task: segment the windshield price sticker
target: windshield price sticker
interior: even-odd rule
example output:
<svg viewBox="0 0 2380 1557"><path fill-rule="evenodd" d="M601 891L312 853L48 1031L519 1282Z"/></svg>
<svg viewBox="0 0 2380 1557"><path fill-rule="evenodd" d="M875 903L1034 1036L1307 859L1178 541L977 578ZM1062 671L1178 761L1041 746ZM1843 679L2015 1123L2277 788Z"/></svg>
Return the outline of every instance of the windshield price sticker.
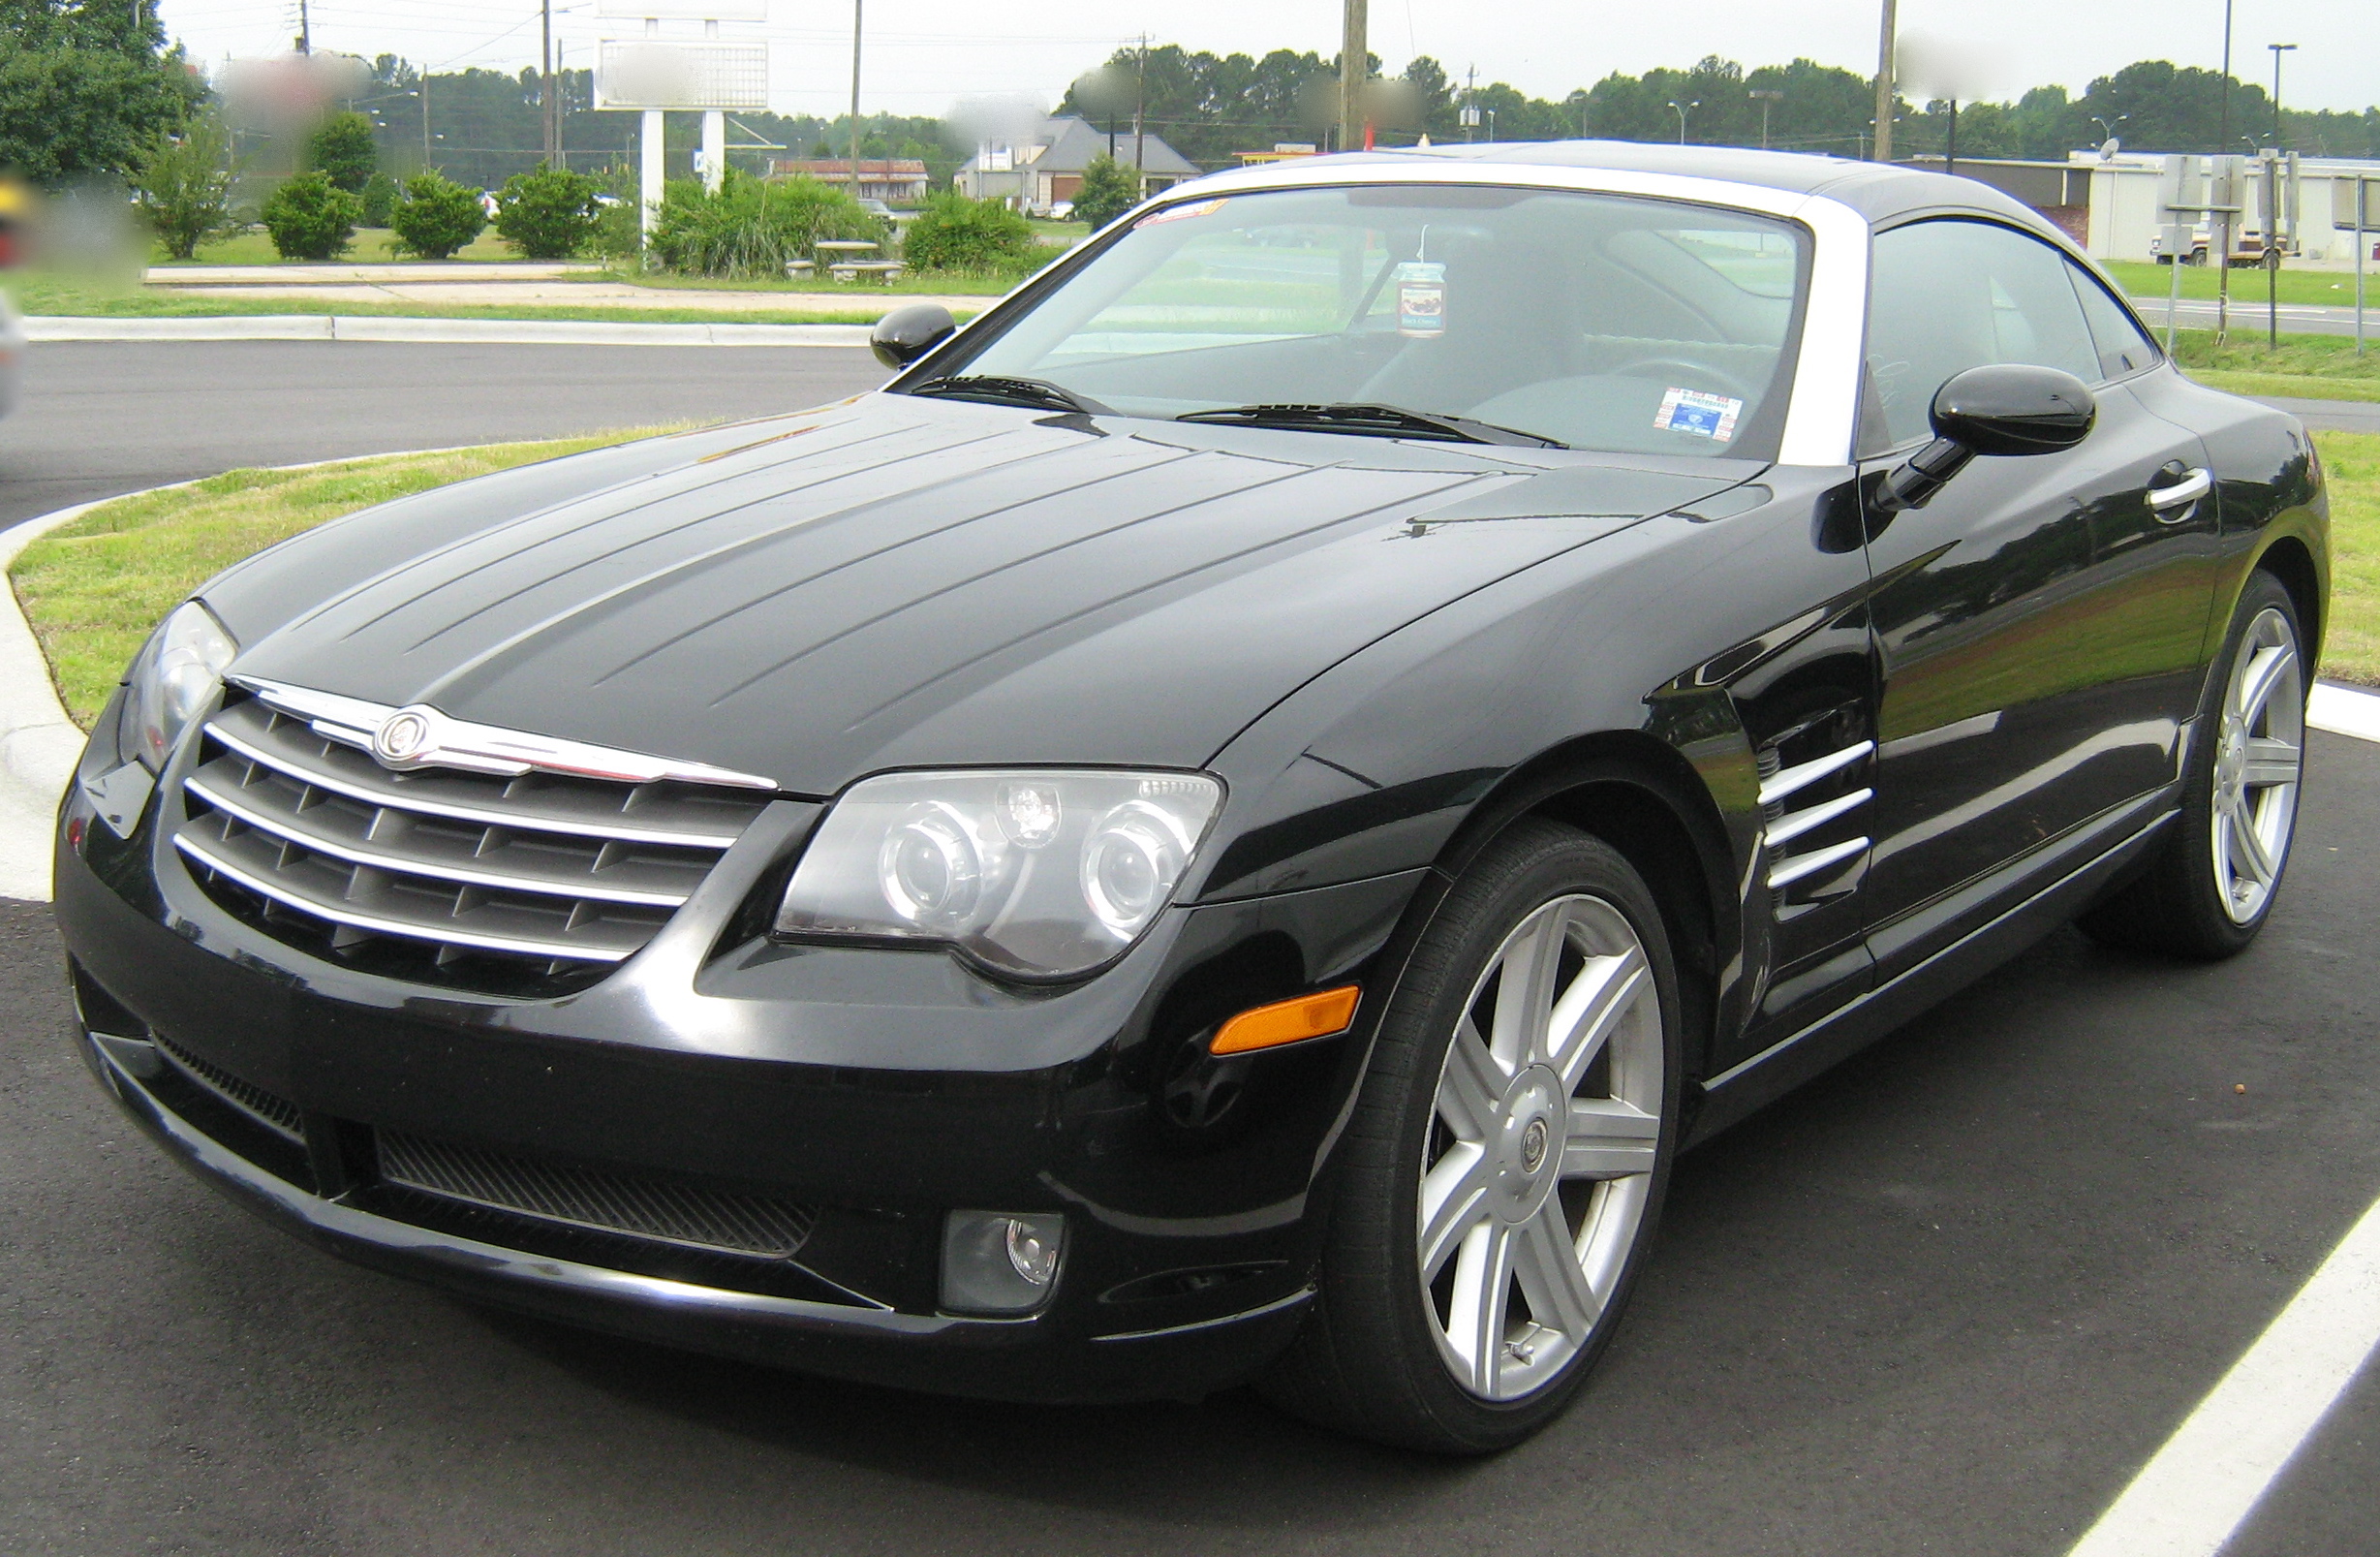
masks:
<svg viewBox="0 0 2380 1557"><path fill-rule="evenodd" d="M1406 261L1397 266L1397 311L1399 334L1409 337L1434 338L1443 334L1445 293L1443 264Z"/></svg>
<svg viewBox="0 0 2380 1557"><path fill-rule="evenodd" d="M1723 442L1732 440L1745 402L1738 398L1673 387L1666 389L1654 422L1656 429L1692 434Z"/></svg>

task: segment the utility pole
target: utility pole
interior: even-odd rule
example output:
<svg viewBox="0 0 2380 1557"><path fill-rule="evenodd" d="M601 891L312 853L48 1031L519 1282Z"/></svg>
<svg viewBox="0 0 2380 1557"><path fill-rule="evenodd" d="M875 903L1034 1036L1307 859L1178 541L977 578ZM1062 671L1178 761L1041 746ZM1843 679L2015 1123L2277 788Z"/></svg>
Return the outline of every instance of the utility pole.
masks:
<svg viewBox="0 0 2380 1557"><path fill-rule="evenodd" d="M1878 70L1875 84L1875 116L1873 160L1888 164L1892 159L1892 125L1896 84L1897 0L1882 0Z"/></svg>
<svg viewBox="0 0 2380 1557"><path fill-rule="evenodd" d="M2296 50L2300 46L2293 44L2271 44L2267 46L2273 55L2273 144L2276 149L2285 149L2281 94L2282 56L2286 52Z"/></svg>
<svg viewBox="0 0 2380 1557"><path fill-rule="evenodd" d="M431 87L429 68L425 60L419 78L419 97L421 109L423 169L425 172L431 171Z"/></svg>
<svg viewBox="0 0 2380 1557"><path fill-rule="evenodd" d="M1345 152L1360 144L1364 124L1363 95L1369 69L1368 36L1368 0L1344 0L1341 70L1341 103L1339 150Z"/></svg>
<svg viewBox="0 0 2380 1557"><path fill-rule="evenodd" d="M1761 149L1768 149L1770 144L1770 114L1772 105L1784 97L1780 89L1750 89L1746 95L1761 104Z"/></svg>
<svg viewBox="0 0 2380 1557"><path fill-rule="evenodd" d="M2217 213L2217 229L2210 233L2215 258L2219 265L2217 325L2214 342L2219 346L2227 340L2233 220L2231 213ZM2232 54L2234 0L2225 0L2222 49L2218 155L2231 155L2231 120Z"/></svg>
<svg viewBox="0 0 2380 1557"><path fill-rule="evenodd" d="M853 0L854 14L850 104L850 194L853 200L859 199L859 182L861 59L862 30L864 0Z"/></svg>
<svg viewBox="0 0 2380 1557"><path fill-rule="evenodd" d="M1133 129L1135 153L1136 196L1145 200L1147 193L1145 171L1145 95L1148 38L1144 32L1139 42L1136 63L1136 77Z"/></svg>
<svg viewBox="0 0 2380 1557"><path fill-rule="evenodd" d="M310 33L310 20L308 0L297 0L300 17L300 30L296 41L298 53L302 56L310 56L311 51Z"/></svg>
<svg viewBox="0 0 2380 1557"><path fill-rule="evenodd" d="M541 65L541 98L544 162L550 168L559 162L559 114L557 106L552 29L552 0L541 0L542 23Z"/></svg>

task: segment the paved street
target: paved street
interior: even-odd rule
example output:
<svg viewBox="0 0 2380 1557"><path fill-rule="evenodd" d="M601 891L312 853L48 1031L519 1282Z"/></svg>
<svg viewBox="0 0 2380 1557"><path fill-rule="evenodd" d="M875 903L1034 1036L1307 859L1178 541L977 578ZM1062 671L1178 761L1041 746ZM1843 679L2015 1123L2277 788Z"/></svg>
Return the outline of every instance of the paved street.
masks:
<svg viewBox="0 0 2380 1557"><path fill-rule="evenodd" d="M2071 932L1683 1163L1657 1255L1607 1367L1573 1411L1536 1443L1484 1465L1428 1463L1314 1434L1248 1398L1090 1411L954 1403L754 1371L491 1314L309 1252L185 1177L117 1117L73 1056L45 910L0 908L0 1549L22 1554L166 1549L248 1554L1057 1553L1775 1553L2056 1557L2250 1342L2380 1188L2367 907L2380 884L2380 747L2317 734L2296 868L2274 923L2250 954L2221 967L2179 967L2095 951ZM2299 1556L2371 1551L2370 1488L2380 1471L2380 1386L2355 1391L2234 1549Z"/></svg>
<svg viewBox="0 0 2380 1557"><path fill-rule="evenodd" d="M865 350L819 348L537 347L242 342L234 343L48 343L29 350L23 402L0 426L0 527L72 504L232 468L462 444L561 436L615 427L753 417L813 405L871 388L886 376Z"/></svg>

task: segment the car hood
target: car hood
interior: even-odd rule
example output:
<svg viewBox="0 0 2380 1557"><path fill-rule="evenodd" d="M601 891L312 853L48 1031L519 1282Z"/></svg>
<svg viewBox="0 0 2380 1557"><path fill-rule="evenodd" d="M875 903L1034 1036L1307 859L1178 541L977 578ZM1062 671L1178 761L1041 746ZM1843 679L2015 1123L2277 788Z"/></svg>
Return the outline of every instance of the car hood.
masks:
<svg viewBox="0 0 2380 1557"><path fill-rule="evenodd" d="M878 393L827 411L592 455L448 489L413 517L402 504L285 543L209 588L245 646L232 672L396 705L422 702L458 718L763 774L794 794L827 794L867 772L897 766L1068 763L1199 766L1271 703L1352 652L1468 592L1639 518L1683 507L1759 474L1752 464L1677 462L1074 417Z"/></svg>

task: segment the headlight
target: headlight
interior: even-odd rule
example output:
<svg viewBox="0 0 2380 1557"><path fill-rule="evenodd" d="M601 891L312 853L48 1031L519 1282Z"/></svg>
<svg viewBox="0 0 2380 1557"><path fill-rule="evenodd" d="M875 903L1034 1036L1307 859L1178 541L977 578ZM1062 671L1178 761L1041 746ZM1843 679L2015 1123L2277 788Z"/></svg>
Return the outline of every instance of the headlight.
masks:
<svg viewBox="0 0 2380 1557"><path fill-rule="evenodd" d="M802 856L776 919L777 931L792 936L908 940L947 944L986 968L1027 979L1078 977L1110 960L1139 937L1171 900L1222 799L1221 784L1208 775L1121 771L984 770L892 774L862 781L836 802Z"/></svg>
<svg viewBox="0 0 2380 1557"><path fill-rule="evenodd" d="M236 644L205 607L193 600L171 612L137 656L127 675L128 701L125 713L135 756L153 771L161 773L186 725L205 707L221 686L223 672L237 653Z"/></svg>

